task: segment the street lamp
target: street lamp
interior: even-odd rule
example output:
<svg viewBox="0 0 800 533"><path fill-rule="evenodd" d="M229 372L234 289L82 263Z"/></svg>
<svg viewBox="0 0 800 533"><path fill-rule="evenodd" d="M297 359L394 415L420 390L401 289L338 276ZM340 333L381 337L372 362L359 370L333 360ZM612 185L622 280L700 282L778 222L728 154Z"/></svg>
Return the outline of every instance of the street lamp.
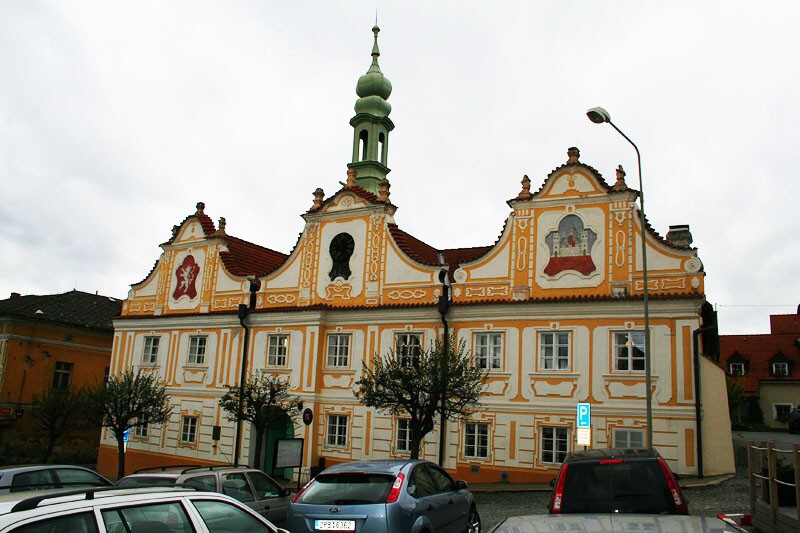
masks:
<svg viewBox="0 0 800 533"><path fill-rule="evenodd" d="M647 250L646 233L646 220L645 216L640 153L635 143L612 122L609 113L600 106L587 110L587 117L596 124L608 123L633 146L636 152L638 169L642 243L643 291L644 317L645 361L646 407L646 441L648 447L652 447L652 404L651 369L650 332L648 286Z"/></svg>

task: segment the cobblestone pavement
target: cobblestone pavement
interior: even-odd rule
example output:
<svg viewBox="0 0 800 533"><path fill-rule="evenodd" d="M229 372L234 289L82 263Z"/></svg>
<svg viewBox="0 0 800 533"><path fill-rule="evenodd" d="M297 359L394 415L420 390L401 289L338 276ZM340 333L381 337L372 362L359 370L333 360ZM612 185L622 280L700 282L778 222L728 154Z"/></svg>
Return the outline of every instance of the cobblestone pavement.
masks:
<svg viewBox="0 0 800 533"><path fill-rule="evenodd" d="M690 514L712 516L722 513L749 513L749 493L746 467L738 467L736 476L716 485L683 489L684 495L688 501ZM550 495L549 491L527 492L476 492L475 497L478 510L482 520L482 530L487 531L506 517L527 514L546 514Z"/></svg>

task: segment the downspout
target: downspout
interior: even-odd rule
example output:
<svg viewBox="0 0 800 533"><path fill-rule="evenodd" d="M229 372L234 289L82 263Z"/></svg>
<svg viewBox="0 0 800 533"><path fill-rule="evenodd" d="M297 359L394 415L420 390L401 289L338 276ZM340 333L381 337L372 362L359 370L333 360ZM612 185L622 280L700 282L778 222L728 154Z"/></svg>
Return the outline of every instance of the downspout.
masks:
<svg viewBox="0 0 800 533"><path fill-rule="evenodd" d="M696 398L695 407L697 442L698 472L698 478L702 479L704 477L702 444L701 402L701 389L700 366L699 340L702 332L715 328L715 326L708 326L698 328L693 331L693 355L694 377L695 390Z"/></svg>
<svg viewBox="0 0 800 533"><path fill-rule="evenodd" d="M239 461L242 433L242 418L244 410L244 389L246 381L247 371L247 352L249 341L249 329L245 321L251 310L254 310L256 306L256 293L261 285L257 278L250 279L250 293L249 306L245 304L239 304L237 314L242 328L244 332L242 347L242 359L239 386L239 393L238 412L236 425L234 449L233 462L233 466L239 466Z"/></svg>

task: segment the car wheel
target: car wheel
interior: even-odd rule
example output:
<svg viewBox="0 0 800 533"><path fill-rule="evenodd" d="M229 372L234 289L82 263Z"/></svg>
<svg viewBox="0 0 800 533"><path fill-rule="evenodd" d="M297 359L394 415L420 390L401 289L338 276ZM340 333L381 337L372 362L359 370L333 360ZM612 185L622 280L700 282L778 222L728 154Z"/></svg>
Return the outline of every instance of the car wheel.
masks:
<svg viewBox="0 0 800 533"><path fill-rule="evenodd" d="M477 510L473 507L470 511L467 518L467 522L466 533L481 533L481 521Z"/></svg>

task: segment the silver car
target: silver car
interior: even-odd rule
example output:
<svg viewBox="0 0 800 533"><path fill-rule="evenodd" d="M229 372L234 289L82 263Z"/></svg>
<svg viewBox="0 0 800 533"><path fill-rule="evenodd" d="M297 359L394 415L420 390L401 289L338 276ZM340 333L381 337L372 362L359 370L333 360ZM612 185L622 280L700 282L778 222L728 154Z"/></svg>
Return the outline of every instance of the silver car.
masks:
<svg viewBox="0 0 800 533"><path fill-rule="evenodd" d="M67 488L110 486L114 484L109 480L91 469L74 465L49 464L43 465L9 466L0 468L0 494L13 492Z"/></svg>
<svg viewBox="0 0 800 533"><path fill-rule="evenodd" d="M447 472L431 462L420 460L380 460L345 463L326 468L292 499L288 515L288 529L295 533L330 531L343 531L359 533L434 532L457 533L479 533L481 524L472 493L467 488L466 482L454 480Z"/></svg>
<svg viewBox="0 0 800 533"><path fill-rule="evenodd" d="M164 467L141 469L117 481L116 485L120 487L169 486L181 485L194 487L199 490L218 492L234 497L266 518L275 525L282 526L286 521L286 517L291 492L261 470L242 466L237 467L225 465L208 467L189 466L185 467Z"/></svg>
<svg viewBox="0 0 800 533"><path fill-rule="evenodd" d="M613 533L634 531L639 532L722 533L743 533L747 530L741 528L732 520L721 517L709 517L682 515L663 515L629 514L620 513L616 514L596 514L590 515L572 514L556 515L552 514L509 517L493 528L489 533L551 533L555 531L589 531L597 533Z"/></svg>

